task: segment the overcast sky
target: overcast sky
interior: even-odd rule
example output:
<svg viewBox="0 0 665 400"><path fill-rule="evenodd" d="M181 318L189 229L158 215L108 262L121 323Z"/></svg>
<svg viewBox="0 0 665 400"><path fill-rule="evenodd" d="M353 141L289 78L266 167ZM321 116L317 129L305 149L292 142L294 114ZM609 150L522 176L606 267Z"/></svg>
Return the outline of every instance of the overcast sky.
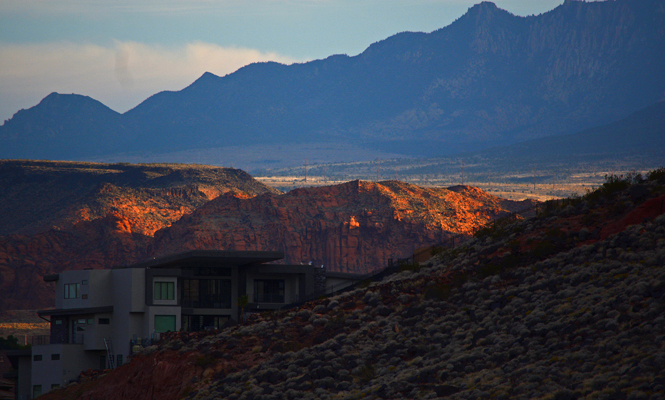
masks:
<svg viewBox="0 0 665 400"><path fill-rule="evenodd" d="M222 76L252 62L272 60L288 64L323 58L335 54L357 55L372 43L404 31L430 32L448 25L465 13L477 0L0 0L0 124L20 109L32 107L51 92L83 94L95 98L118 112L125 112L158 91L183 89L206 71ZM524 16L546 12L561 4L564 0L496 0L497 6L514 14Z"/></svg>

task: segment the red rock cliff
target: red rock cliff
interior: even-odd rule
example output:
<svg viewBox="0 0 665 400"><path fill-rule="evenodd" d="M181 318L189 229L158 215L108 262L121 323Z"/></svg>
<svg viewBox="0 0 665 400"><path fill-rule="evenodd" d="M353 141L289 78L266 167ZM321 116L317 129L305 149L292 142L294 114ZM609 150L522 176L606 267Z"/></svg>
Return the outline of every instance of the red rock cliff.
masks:
<svg viewBox="0 0 665 400"><path fill-rule="evenodd" d="M453 234L469 234L488 221L508 212L508 202L474 188L464 187L453 190L420 187L396 181L374 182L354 181L334 186L294 190L284 195L266 194L254 197L242 196L228 193L206 204L169 227L156 232L151 255L163 255L194 249L269 250L284 251L287 263L311 262L324 265L331 271L365 273L384 267L389 259L408 256L417 248L440 243ZM519 202L509 202L514 207Z"/></svg>

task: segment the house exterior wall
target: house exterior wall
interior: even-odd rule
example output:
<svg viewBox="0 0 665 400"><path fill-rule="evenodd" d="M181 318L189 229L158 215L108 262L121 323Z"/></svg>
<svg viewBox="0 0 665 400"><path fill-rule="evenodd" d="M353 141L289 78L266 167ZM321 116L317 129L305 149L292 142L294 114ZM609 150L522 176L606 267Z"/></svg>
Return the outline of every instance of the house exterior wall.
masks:
<svg viewBox="0 0 665 400"><path fill-rule="evenodd" d="M31 398L30 394L32 393L32 359L29 357L22 357L18 359L18 371L19 371L17 384L16 388L18 400L25 400Z"/></svg>
<svg viewBox="0 0 665 400"><path fill-rule="evenodd" d="M95 352L85 351L82 345L70 344L58 344L54 345L34 345L32 350L33 360L35 356L41 356L41 361L33 361L31 374L32 386L29 393L31 393L36 385L41 385L42 393L48 392L56 385L61 386L65 386L72 380L76 379L83 370L99 368L100 364L100 357L104 355L104 352ZM53 360L53 355L57 355L58 360Z"/></svg>
<svg viewBox="0 0 665 400"><path fill-rule="evenodd" d="M110 270L78 270L74 271L67 271L61 274L56 285L56 309L87 308L104 306L112 304L112 286L108 284L112 271ZM77 297L64 299L65 285L71 285L79 284L79 292Z"/></svg>
<svg viewBox="0 0 665 400"><path fill-rule="evenodd" d="M55 296L55 311L47 310L42 314L51 316L51 345L33 346L33 355L42 355L41 362L26 358L22 369L29 372L20 390L21 395L31 396L34 385L42 385L42 393L48 392L54 384L64 385L79 375L82 370L103 368L107 356L105 339L112 339L114 361L118 366L118 358L128 362L134 344L139 340L155 338L158 328L167 326L176 331L182 328L184 314L191 328L205 328L213 318L218 327L227 316L239 320L237 299L240 295L247 294L251 305L254 299L254 282L259 279L284 281L284 298L282 302L268 305L262 303L253 305L265 309L275 309L300 300L313 292L314 276L311 266L264 264L259 261L245 262L242 252L231 252L226 257L240 259L235 266L222 258L213 260L202 257L163 262L152 261L132 267L121 267L108 270L88 270L66 271L56 276L49 276L48 281L56 281ZM183 308L183 279L196 280L230 280L230 308L201 308L206 307L225 307L228 297L205 297L209 302L193 301ZM155 298L155 282L173 282L174 294L173 299ZM77 296L65 299L66 285L79 285ZM217 283L212 286L217 293L226 293L227 283L223 283L221 292ZM268 262L273 255L252 254L247 257L267 257ZM52 360L51 354L60 354L60 359ZM160 322L156 327L156 316ZM198 318L195 326L193 317ZM74 332L77 339L73 343Z"/></svg>

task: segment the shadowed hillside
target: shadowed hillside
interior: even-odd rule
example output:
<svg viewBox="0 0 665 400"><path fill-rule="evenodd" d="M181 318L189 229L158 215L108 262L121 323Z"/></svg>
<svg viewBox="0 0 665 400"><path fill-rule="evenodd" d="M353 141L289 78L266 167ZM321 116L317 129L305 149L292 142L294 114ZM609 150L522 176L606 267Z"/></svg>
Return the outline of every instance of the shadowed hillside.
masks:
<svg viewBox="0 0 665 400"><path fill-rule="evenodd" d="M151 395L163 399L424 399L438 398L557 399L661 399L665 397L665 172L661 169L646 176L611 177L601 188L581 198L548 203L540 215L527 220L506 219L485 227L472 241L443 253L422 265L336 296L311 302L296 309L252 316L250 323L220 331L170 334L159 346L148 347L126 365L99 376L82 378L80 382L46 395L44 399L141 399Z"/></svg>

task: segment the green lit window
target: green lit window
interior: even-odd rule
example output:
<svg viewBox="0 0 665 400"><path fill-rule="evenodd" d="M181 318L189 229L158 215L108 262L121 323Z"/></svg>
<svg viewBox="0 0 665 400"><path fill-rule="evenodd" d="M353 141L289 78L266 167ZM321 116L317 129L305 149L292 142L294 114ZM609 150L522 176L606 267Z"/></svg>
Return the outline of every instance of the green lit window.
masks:
<svg viewBox="0 0 665 400"><path fill-rule="evenodd" d="M159 333L170 331L176 331L176 315L155 315L155 319L154 330Z"/></svg>
<svg viewBox="0 0 665 400"><path fill-rule="evenodd" d="M155 300L175 300L175 282L154 282L154 292L153 292Z"/></svg>

